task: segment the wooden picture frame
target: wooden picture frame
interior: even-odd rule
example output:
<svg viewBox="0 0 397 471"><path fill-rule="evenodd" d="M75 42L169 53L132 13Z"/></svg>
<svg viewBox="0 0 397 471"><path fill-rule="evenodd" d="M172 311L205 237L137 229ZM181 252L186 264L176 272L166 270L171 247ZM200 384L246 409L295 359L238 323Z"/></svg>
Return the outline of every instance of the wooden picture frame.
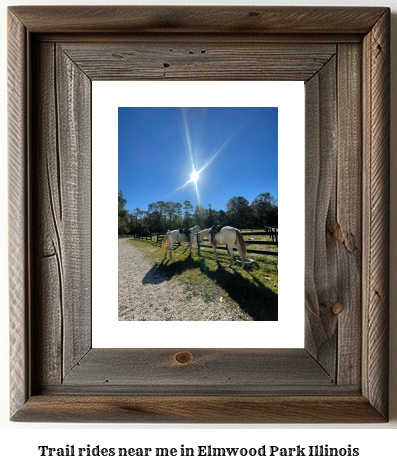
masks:
<svg viewBox="0 0 397 471"><path fill-rule="evenodd" d="M96 6L18 7L8 9L9 61L9 121L11 421L63 422L268 423L328 423L383 422L388 420L389 127L389 8L378 7L174 7ZM91 80L304 80L306 93L306 200L305 349L190 349L183 341L173 349L91 349L91 157Z"/></svg>

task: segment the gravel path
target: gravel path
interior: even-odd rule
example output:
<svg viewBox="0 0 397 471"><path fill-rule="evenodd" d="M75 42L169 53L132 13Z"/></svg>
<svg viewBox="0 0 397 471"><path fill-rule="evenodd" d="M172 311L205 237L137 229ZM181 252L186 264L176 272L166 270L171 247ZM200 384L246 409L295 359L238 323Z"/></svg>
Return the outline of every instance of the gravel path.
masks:
<svg viewBox="0 0 397 471"><path fill-rule="evenodd" d="M124 321L227 321L241 321L237 313L229 312L224 304L217 302L206 302L198 296L188 298L181 285L174 278L168 279L156 271L152 264L148 262L143 253L137 248L128 243L126 239L119 239L118 246L119 280L118 290L119 320Z"/></svg>

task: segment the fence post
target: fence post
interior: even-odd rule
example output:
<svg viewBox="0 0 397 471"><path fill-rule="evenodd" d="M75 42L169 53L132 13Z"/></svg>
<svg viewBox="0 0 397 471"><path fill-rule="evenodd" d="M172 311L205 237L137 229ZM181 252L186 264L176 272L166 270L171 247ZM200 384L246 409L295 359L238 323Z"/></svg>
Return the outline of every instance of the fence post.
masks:
<svg viewBox="0 0 397 471"><path fill-rule="evenodd" d="M196 235L197 240L198 252L198 256L200 256L200 247L198 233Z"/></svg>

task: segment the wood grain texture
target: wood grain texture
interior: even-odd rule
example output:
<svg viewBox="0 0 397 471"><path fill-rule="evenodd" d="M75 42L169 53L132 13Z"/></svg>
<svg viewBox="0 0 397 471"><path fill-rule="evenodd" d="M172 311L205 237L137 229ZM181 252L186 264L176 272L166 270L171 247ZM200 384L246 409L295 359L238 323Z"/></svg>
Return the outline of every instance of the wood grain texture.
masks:
<svg viewBox="0 0 397 471"><path fill-rule="evenodd" d="M331 376L336 379L337 340L337 320L332 311L333 306L338 300L338 272L337 241L328 235L336 225L336 202L337 142L336 125L337 121L336 80L336 58L334 57L306 84L306 139L305 230L305 347L322 365Z"/></svg>
<svg viewBox="0 0 397 471"><path fill-rule="evenodd" d="M243 32L266 34L278 33L323 34L365 33L371 30L372 26L383 14L385 8L379 7L370 8L328 7L260 7L178 6L174 7L160 6L129 7L125 6L80 6L39 7L18 6L11 9L32 32L102 33L129 33L133 31L137 33L170 33L174 32L191 34L212 33L220 34L227 33L239 34Z"/></svg>
<svg viewBox="0 0 397 471"><path fill-rule="evenodd" d="M339 45L337 59L338 82L337 95L337 131L338 135L335 216L332 226L328 228L328 236L335 240L336 258L337 286L332 311L338 322L337 334L338 338L337 373L337 384L360 384L362 355L362 334L361 330L362 314L362 207L362 124L361 88L362 60L361 47L357 45Z"/></svg>
<svg viewBox="0 0 397 471"><path fill-rule="evenodd" d="M64 251L62 266L64 281L64 309L63 316L64 334L63 368L64 377L91 347L91 170L91 81L57 46L56 51L56 81L58 145L58 159L60 167L58 173L58 183L63 205L59 216L62 232Z"/></svg>
<svg viewBox="0 0 397 471"><path fill-rule="evenodd" d="M11 7L9 15L10 216L11 286L11 345L12 365L11 418L18 421L133 422L219 422L242 423L382 422L387 419L388 252L389 10L382 8L285 8L123 7ZM91 79L222 80L270 80L276 78L306 81L307 172L306 177L306 349L295 351L243 350L197 350L177 356L189 359L180 364L174 350L90 350L90 187L90 121ZM363 45L356 35L365 35Z"/></svg>
<svg viewBox="0 0 397 471"><path fill-rule="evenodd" d="M35 216L34 227L36 246L34 264L35 280L35 300L36 312L40 314L34 323L34 350L36 354L36 386L44 384L60 384L64 376L91 347L91 128L90 122L91 83L79 69L51 43L38 43L35 48L35 56L37 63L34 97L40 105L36 106L34 167L36 184L33 201L33 209Z"/></svg>
<svg viewBox="0 0 397 471"><path fill-rule="evenodd" d="M29 340L29 314L30 310L29 293L29 232L30 228L28 207L29 203L27 191L29 181L28 168L28 92L27 73L28 39L26 29L13 14L8 13L8 39L9 43L8 58L8 124L9 182L9 291L10 314L10 385L11 391L10 406L11 414L15 413L27 400L30 393L30 378L29 365L30 361Z"/></svg>
<svg viewBox="0 0 397 471"><path fill-rule="evenodd" d="M233 394L245 391L260 393L270 385L280 392L287 386L329 386L334 384L333 380L315 360L303 349L267 349L265 362L262 349L189 349L189 361L182 363L177 362L177 353L186 350L180 349L93 349L84 357L64 379L63 385L78 388L85 385L100 387L110 387L130 385L134 391L143 388L148 393L166 391L171 387L188 393L221 388L224 393Z"/></svg>
<svg viewBox="0 0 397 471"><path fill-rule="evenodd" d="M388 124L390 117L390 38L389 34L390 12L386 11L364 40L364 75L363 79L364 115L363 129L364 135L364 213L363 232L366 242L363 255L364 267L363 294L364 298L363 337L364 350L363 369L363 391L377 409L387 416L388 406L388 396L389 296L389 155L390 136Z"/></svg>
<svg viewBox="0 0 397 471"><path fill-rule="evenodd" d="M361 55L359 45L339 45L338 54L306 84L306 143L306 326L306 346L334 378L337 384L359 384L361 372L361 269L362 249L361 245L362 211L362 167L360 83L361 75Z"/></svg>
<svg viewBox="0 0 397 471"><path fill-rule="evenodd" d="M256 42L241 43L235 40L224 42L223 38L204 41L193 44L189 42L174 42L165 36L156 45L149 41L132 39L126 44L66 44L62 51L92 80L263 80L293 80L308 81L336 52L335 44L272 44L262 44L260 48Z"/></svg>
<svg viewBox="0 0 397 471"><path fill-rule="evenodd" d="M360 396L346 396L342 397L322 396L249 397L245 396L230 397L220 396L171 396L137 397L133 395L99 396L93 394L87 395L44 396L32 397L28 403L18 411L12 420L19 421L62 422L115 423L119 422L136 423L234 423L323 423L327 422L338 423L377 423L386 421L371 405L368 400Z"/></svg>
<svg viewBox="0 0 397 471"><path fill-rule="evenodd" d="M275 33L267 33L265 34L253 33L248 30L238 33L238 40L236 40L236 36L233 32L218 34L211 33L189 34L178 34L178 32L156 33L151 34L129 31L131 32L119 32L116 34L110 34L105 32L85 33L81 33L77 32L72 34L55 32L42 33L38 32L34 34L35 40L39 42L54 42L60 44L85 44L89 42L96 44L111 45L142 43L152 44L152 46L163 44L167 42L174 44L185 44L187 40L192 47L201 43L211 43L216 40L225 44L229 42L242 45L253 42L257 43L278 45L283 44L312 44L334 45L344 43L351 43L361 44L362 40L362 33L346 33L338 34L331 32L326 34L314 33L312 34L286 33L279 34Z"/></svg>
<svg viewBox="0 0 397 471"><path fill-rule="evenodd" d="M33 365L34 389L40 384L61 384L63 373L62 363L63 345L64 290L63 259L64 252L61 222L59 216L62 204L62 196L60 190L57 117L56 111L55 72L54 64L55 52L53 44L34 45L35 61L37 65L33 89L36 104L34 108L33 149L33 179L35 183L32 195L32 211L35 215L33 222L34 246L32 292L34 308L32 315L32 347L35 357Z"/></svg>

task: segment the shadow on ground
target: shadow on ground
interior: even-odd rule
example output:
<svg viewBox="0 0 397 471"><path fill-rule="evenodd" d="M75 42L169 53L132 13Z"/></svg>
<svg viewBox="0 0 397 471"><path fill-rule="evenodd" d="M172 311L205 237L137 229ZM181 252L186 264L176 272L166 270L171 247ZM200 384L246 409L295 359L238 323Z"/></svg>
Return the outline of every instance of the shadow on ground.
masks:
<svg viewBox="0 0 397 471"><path fill-rule="evenodd" d="M222 254L218 253L218 258L220 262L215 270L208 267L207 259L213 263L213 254L209 253L202 253L201 257L198 261L188 255L186 259L175 261L168 259L154 265L146 274L142 281L143 284L159 284L170 279L176 275L181 274L187 270L198 269L226 292L230 298L234 300L246 314L256 321L278 321L278 295L263 284L255 274L255 270L248 270L249 278L242 276L239 272L242 268L235 268L236 264L231 268L226 268L229 261L229 257L226 253Z"/></svg>

